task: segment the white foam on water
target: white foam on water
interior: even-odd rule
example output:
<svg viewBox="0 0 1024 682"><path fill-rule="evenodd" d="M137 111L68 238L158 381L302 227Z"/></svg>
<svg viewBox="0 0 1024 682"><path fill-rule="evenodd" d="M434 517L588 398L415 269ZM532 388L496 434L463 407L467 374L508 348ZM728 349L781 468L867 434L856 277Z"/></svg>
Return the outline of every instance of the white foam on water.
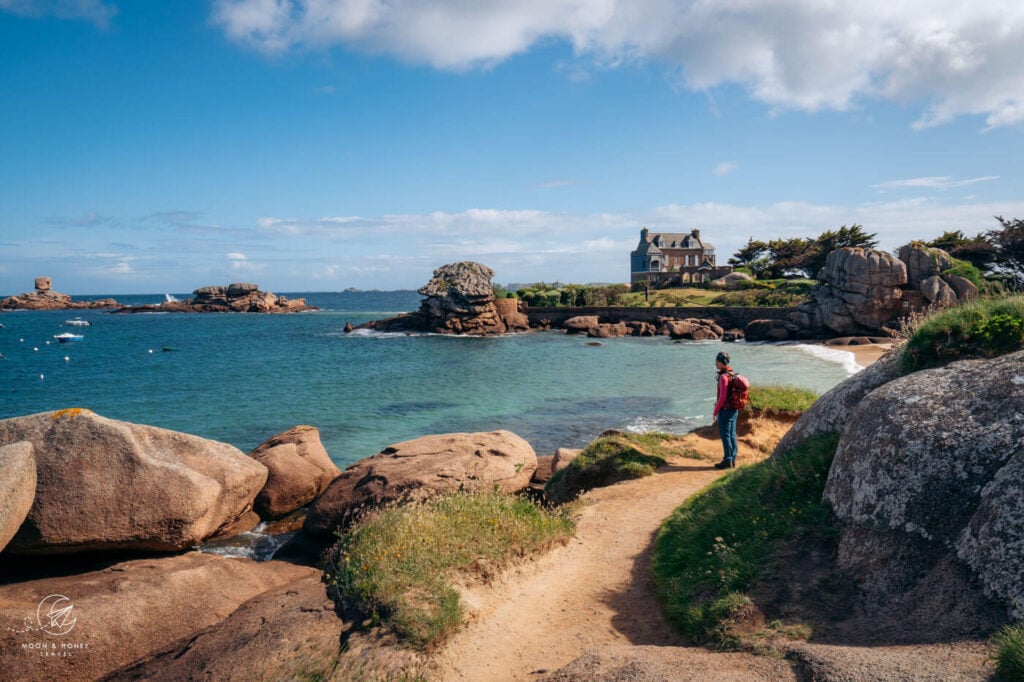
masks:
<svg viewBox="0 0 1024 682"><path fill-rule="evenodd" d="M809 344L793 344L793 348L827 361L834 362L844 367L848 374L852 375L864 369L865 368L857 363L855 355L849 351L832 348L823 345Z"/></svg>
<svg viewBox="0 0 1024 682"><path fill-rule="evenodd" d="M703 422L703 416L683 416L663 414L656 415L639 415L630 420L623 428L624 431L635 433L662 432L676 434L685 434Z"/></svg>

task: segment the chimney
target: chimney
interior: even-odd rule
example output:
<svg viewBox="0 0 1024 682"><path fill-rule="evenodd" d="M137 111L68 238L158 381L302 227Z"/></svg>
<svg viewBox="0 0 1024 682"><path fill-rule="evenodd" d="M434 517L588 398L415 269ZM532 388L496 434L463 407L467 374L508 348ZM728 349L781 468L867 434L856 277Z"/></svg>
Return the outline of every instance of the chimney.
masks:
<svg viewBox="0 0 1024 682"><path fill-rule="evenodd" d="M700 238L700 231L699 229L696 229L692 230L692 236L696 238L699 242Z"/></svg>
<svg viewBox="0 0 1024 682"><path fill-rule="evenodd" d="M642 241L646 241L648 240L648 236L649 232L647 227L642 227L641 232L641 239Z"/></svg>

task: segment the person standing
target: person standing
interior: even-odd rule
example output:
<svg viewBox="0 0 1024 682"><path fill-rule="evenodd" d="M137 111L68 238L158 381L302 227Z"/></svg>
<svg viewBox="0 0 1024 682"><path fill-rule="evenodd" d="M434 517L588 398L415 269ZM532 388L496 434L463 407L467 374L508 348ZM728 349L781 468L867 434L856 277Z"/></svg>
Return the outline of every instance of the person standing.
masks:
<svg viewBox="0 0 1024 682"><path fill-rule="evenodd" d="M730 469L736 467L736 459L738 447L737 438L737 420L739 410L728 404L729 384L735 375L731 366L728 353L719 352L716 357L715 364L718 371L717 382L717 396L713 414L717 422L723 446L723 460L713 466L717 469Z"/></svg>

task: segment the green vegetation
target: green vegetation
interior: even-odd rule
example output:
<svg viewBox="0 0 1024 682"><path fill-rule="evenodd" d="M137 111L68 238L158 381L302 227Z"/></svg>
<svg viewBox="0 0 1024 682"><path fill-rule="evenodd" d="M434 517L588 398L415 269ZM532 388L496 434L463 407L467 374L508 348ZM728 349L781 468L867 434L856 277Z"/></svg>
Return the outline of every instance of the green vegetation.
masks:
<svg viewBox="0 0 1024 682"><path fill-rule="evenodd" d="M651 289L646 296L642 290L625 294L619 298L619 305L630 307L694 307L711 305L718 294L712 290L690 286L689 287L660 289Z"/></svg>
<svg viewBox="0 0 1024 682"><path fill-rule="evenodd" d="M817 282L809 279L777 279L775 280L757 280L746 283L742 286L742 290L722 293L712 299L712 304L726 306L767 307L794 307L807 300L810 292Z"/></svg>
<svg viewBox="0 0 1024 682"><path fill-rule="evenodd" d="M829 251L845 247L873 247L877 245L876 235L866 233L860 225L855 224L848 227L844 225L836 230L827 230L814 239L800 238L781 238L765 242L751 238L728 262L733 265L747 268L760 278L778 278L788 274L800 274L813 278L824 265Z"/></svg>
<svg viewBox="0 0 1024 682"><path fill-rule="evenodd" d="M555 473L545 486L545 494L553 503L561 503L572 499L584 491L614 483L618 481L640 478L652 474L658 467L667 464L662 455L667 455L660 442L673 436L658 433L638 434L616 432L611 435L602 436L588 445L570 464L567 468Z"/></svg>
<svg viewBox="0 0 1024 682"><path fill-rule="evenodd" d="M997 678L1003 680L1024 680L1024 624L1008 625L998 631L991 639L992 644L997 648L994 657L997 663L996 672Z"/></svg>
<svg viewBox="0 0 1024 682"><path fill-rule="evenodd" d="M686 501L664 524L656 540L653 561L654 573L669 620L693 641L725 647L738 644L732 629L733 622L751 602L743 593L767 567L775 543L814 536L834 543L836 532L830 513L820 502L829 469L838 443L837 434L812 439L780 457L737 469Z"/></svg>
<svg viewBox="0 0 1024 682"><path fill-rule="evenodd" d="M962 277L970 281L980 289L984 286L985 282L980 270L969 262L957 259L953 259L953 265L941 273L945 275L953 275Z"/></svg>
<svg viewBox="0 0 1024 682"><path fill-rule="evenodd" d="M801 413L807 410L819 396L815 392L808 389L785 385L763 385L753 384L750 390L750 407L756 410L768 410L786 412L797 412Z"/></svg>
<svg viewBox="0 0 1024 682"><path fill-rule="evenodd" d="M541 282L517 290L516 296L530 306L539 307L555 307L560 306L577 307L600 306L614 306L623 305L620 301L622 296L629 292L629 287L623 284L595 286L575 284L548 284Z"/></svg>
<svg viewBox="0 0 1024 682"><path fill-rule="evenodd" d="M575 526L567 513L547 512L526 499L495 492L484 494L454 493L413 505L387 508L374 513L338 541L331 558L326 562L324 578L332 598L391 628L401 639L418 648L428 648L444 640L458 625L463 614L458 594L449 581L453 573L485 576L525 556L540 553L571 538Z"/></svg>
<svg viewBox="0 0 1024 682"><path fill-rule="evenodd" d="M1024 296L1014 296L1008 298L978 301L945 310L929 315L915 325L903 350L902 368L905 373L942 365L955 360L976 357L992 357L1024 348Z"/></svg>

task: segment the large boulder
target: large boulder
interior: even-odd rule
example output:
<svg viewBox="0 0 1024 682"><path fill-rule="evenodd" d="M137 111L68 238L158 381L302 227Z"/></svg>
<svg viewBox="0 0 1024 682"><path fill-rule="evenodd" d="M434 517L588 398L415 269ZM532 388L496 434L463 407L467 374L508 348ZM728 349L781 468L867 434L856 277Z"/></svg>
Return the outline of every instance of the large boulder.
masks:
<svg viewBox="0 0 1024 682"><path fill-rule="evenodd" d="M478 262L465 261L443 266L435 270L432 279L417 292L426 297L421 303L419 311L364 324L361 328L390 332L427 332L443 334L483 336L530 331L528 317L519 310L518 302L513 299L495 299L491 282L494 271Z"/></svg>
<svg viewBox="0 0 1024 682"><path fill-rule="evenodd" d="M227 681L328 679L336 667L344 623L336 614L334 603L327 595L319 572L310 570L309 574L250 599L224 620L145 659L115 672L110 678L122 681L137 680L177 682L181 680L212 680Z"/></svg>
<svg viewBox="0 0 1024 682"><path fill-rule="evenodd" d="M738 289L746 282L753 281L754 278L747 274L742 272L732 272L720 278L713 280L710 284L712 288L732 290Z"/></svg>
<svg viewBox="0 0 1024 682"><path fill-rule="evenodd" d="M828 254L825 265L817 275L821 283L812 290L811 300L799 306L798 310L810 320L813 326L822 326L831 332L840 335L868 334L875 333L903 313L903 297L901 287L907 283L906 266L901 260L886 252L870 249L848 247L834 250Z"/></svg>
<svg viewBox="0 0 1024 682"><path fill-rule="evenodd" d="M312 426L300 425L267 440L251 452L250 456L268 468L267 482L254 500L254 510L264 519L278 519L307 504L317 497L341 471L329 457L321 442L319 430Z"/></svg>
<svg viewBox="0 0 1024 682"><path fill-rule="evenodd" d="M866 395L877 388L900 377L900 353L890 353L834 387L816 400L784 435L775 448L772 456L776 457L794 448L810 438L833 433L841 433L851 412Z"/></svg>
<svg viewBox="0 0 1024 682"><path fill-rule="evenodd" d="M898 252L899 259L905 263L907 268L907 281L912 285L918 286L924 280L930 277L939 275L953 266L953 260L948 253L939 248L927 247L919 243L912 243L899 247Z"/></svg>
<svg viewBox="0 0 1024 682"><path fill-rule="evenodd" d="M404 502L423 499L442 493L459 490L490 491L496 488L511 493L527 488L537 464L536 453L528 442L511 432L502 430L488 433L456 433L427 436L389 446L376 455L358 462L341 473L311 507L304 524L304 531L315 536L330 536L336 529L345 527L360 510L392 502Z"/></svg>
<svg viewBox="0 0 1024 682"><path fill-rule="evenodd" d="M5 551L21 553L63 553L104 550L180 551L230 528L251 509L252 501L267 479L267 468L230 445L164 429L108 419L87 410L77 408L0 420L0 446L28 440L34 448L38 480L35 501L24 523Z"/></svg>
<svg viewBox="0 0 1024 682"><path fill-rule="evenodd" d="M224 620L250 598L303 578L319 579L319 570L276 561L261 562L190 551L179 556L121 562L100 570L8 584L0 587L0 678L14 680L94 680L183 640L188 642L205 629ZM57 609L66 609L66 617L45 618Z"/></svg>
<svg viewBox="0 0 1024 682"><path fill-rule="evenodd" d="M36 491L36 468L32 445L28 442L18 442L0 446L0 551L2 551L17 532L32 506Z"/></svg>
<svg viewBox="0 0 1024 682"><path fill-rule="evenodd" d="M934 591L935 586L956 585L957 604L971 604L972 618L985 611L984 598L1000 604L1016 619L1024 616L1024 499L1024 381L1023 351L987 360L969 360L919 372L886 383L865 396L848 417L825 488L824 501L832 508L841 526L839 561L879 602L887 601L892 608L901 595L918 595ZM971 593L974 585L985 597Z"/></svg>
<svg viewBox="0 0 1024 682"><path fill-rule="evenodd" d="M573 334L586 333L591 329L597 328L600 322L598 316L594 315L583 315L568 318L562 324L562 326L568 334Z"/></svg>
<svg viewBox="0 0 1024 682"><path fill-rule="evenodd" d="M748 323L744 329L744 337L749 341L783 341L795 338L800 330L797 324L785 320L767 319L757 319Z"/></svg>

